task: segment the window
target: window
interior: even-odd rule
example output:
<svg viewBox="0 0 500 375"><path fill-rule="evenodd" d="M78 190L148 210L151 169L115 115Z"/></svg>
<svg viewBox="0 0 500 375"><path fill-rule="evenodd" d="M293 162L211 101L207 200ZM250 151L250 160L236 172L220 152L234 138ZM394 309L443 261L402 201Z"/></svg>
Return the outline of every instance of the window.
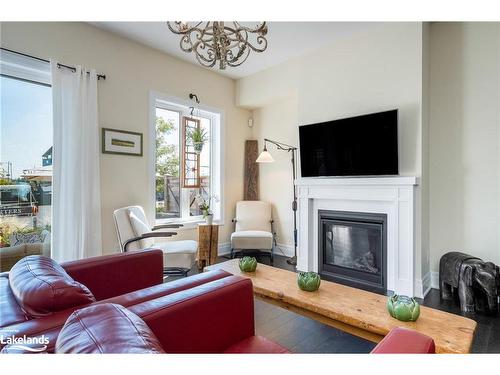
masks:
<svg viewBox="0 0 500 375"><path fill-rule="evenodd" d="M0 61L0 91L1 96L0 125L0 247L10 247L19 246L19 258L24 252L23 245L29 244L31 254L50 255L51 210L52 192L52 103L49 64L23 56L1 50ZM2 260L2 272L10 268L17 259L12 259L13 263Z"/></svg>
<svg viewBox="0 0 500 375"><path fill-rule="evenodd" d="M214 214L214 219L220 222L222 218L221 211L221 144L220 140L222 115L220 111L203 107L191 107L194 103L165 97L157 94L152 94L152 143L156 146L151 155L154 168L154 205L155 219L157 223L174 222L186 223L199 221L203 219L203 214L198 205L200 197L211 202L211 209Z"/></svg>

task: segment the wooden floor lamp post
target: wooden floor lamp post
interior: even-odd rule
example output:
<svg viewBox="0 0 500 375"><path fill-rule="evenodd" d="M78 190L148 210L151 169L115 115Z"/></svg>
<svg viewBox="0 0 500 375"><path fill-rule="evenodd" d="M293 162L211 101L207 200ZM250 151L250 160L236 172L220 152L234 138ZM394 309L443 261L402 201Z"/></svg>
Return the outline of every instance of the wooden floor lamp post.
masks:
<svg viewBox="0 0 500 375"><path fill-rule="evenodd" d="M286 144L268 139L264 139L264 146L263 150L255 162L260 163L270 163L274 162L274 159L267 149L267 143L273 144L280 150L286 151L291 153L292 174L293 196L292 209L294 217L294 230L293 234L294 240L294 256L286 260L288 264L296 266L297 264L297 199L295 182L296 176L296 169L295 160L297 148Z"/></svg>

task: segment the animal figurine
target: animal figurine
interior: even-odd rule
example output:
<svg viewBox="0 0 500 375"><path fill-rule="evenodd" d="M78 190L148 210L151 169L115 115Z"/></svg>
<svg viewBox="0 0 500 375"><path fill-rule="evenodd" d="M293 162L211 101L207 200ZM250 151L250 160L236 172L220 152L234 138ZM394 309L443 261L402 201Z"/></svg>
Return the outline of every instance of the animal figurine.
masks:
<svg viewBox="0 0 500 375"><path fill-rule="evenodd" d="M450 300L457 291L460 302L461 311L465 313L475 313L476 311L495 313L498 311L498 299L500 287L500 271L499 267L490 262L484 262L479 258L459 252L448 252L440 258L439 279L441 298L445 300Z"/></svg>

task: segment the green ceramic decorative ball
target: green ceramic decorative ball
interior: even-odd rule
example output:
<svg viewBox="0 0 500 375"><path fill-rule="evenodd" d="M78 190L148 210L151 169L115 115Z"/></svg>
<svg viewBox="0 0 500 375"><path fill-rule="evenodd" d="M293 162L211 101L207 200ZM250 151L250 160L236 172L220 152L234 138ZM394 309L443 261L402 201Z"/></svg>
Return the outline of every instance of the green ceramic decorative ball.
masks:
<svg viewBox="0 0 500 375"><path fill-rule="evenodd" d="M300 272L298 275L298 280L297 278L298 285L301 290L312 292L318 290L320 286L321 281L320 277L317 273L313 272Z"/></svg>
<svg viewBox="0 0 500 375"><path fill-rule="evenodd" d="M420 309L419 305L414 298L411 298L407 296L394 295L389 297L387 303L387 308L390 315L394 318L405 322L412 321L412 322L417 320L420 313Z"/></svg>
<svg viewBox="0 0 500 375"><path fill-rule="evenodd" d="M246 272L253 272L256 270L257 266L257 262L255 257L245 256L239 260L239 267L241 271Z"/></svg>

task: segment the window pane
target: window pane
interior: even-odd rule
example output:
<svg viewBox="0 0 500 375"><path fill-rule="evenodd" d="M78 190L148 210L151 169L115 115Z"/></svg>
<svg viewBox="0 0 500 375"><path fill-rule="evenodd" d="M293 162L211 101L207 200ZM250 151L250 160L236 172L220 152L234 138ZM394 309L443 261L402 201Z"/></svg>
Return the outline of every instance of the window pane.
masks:
<svg viewBox="0 0 500 375"><path fill-rule="evenodd" d="M52 107L51 88L49 87L0 76L1 104L1 119L0 136L1 140L0 167L0 247L15 247L19 252L14 251L14 256L1 256L1 272L6 271L25 254L37 254L50 256L51 209L52 189Z"/></svg>
<svg viewBox="0 0 500 375"><path fill-rule="evenodd" d="M189 108L172 104L165 108L163 103L158 103L156 110L156 189L155 204L157 220L172 219L189 220L200 217L203 213L199 207L197 198L199 194L209 200L211 192L211 168L213 147L211 136L211 130L212 124L209 116L204 117L198 116L192 118L187 114ZM194 134L199 125L202 135ZM204 141L200 142L200 136Z"/></svg>
<svg viewBox="0 0 500 375"><path fill-rule="evenodd" d="M180 164L179 146L180 134L179 136L180 113L160 108L156 108L156 198L155 202L156 214L156 219L160 219L179 218L181 213L180 184L180 175L179 170Z"/></svg>
<svg viewBox="0 0 500 375"><path fill-rule="evenodd" d="M199 117L201 129L205 132L208 140L204 145L202 150L200 154L200 188L193 192L195 196L199 194L207 199L210 195L210 178L211 172L210 163L211 159L210 124L211 123L209 119ZM191 208L191 215L193 216L202 215L202 213L195 201Z"/></svg>

